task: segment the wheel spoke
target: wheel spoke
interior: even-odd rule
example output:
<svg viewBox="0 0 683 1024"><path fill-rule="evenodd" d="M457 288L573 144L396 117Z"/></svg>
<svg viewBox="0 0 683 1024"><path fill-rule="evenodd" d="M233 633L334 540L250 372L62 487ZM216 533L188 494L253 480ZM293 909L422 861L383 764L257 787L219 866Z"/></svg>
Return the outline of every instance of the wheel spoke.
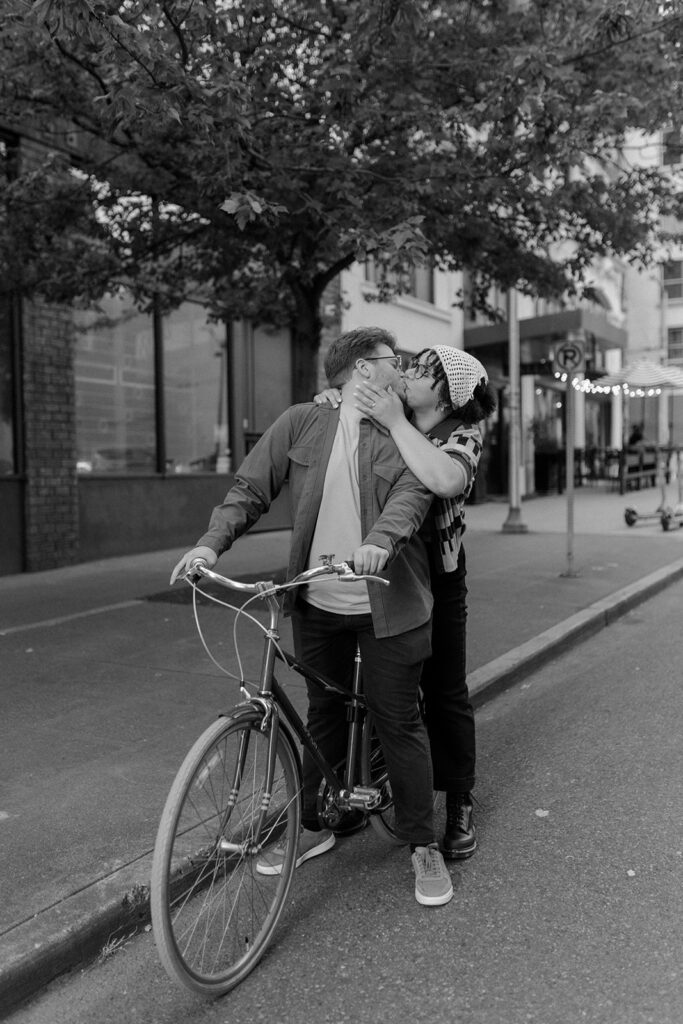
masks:
<svg viewBox="0 0 683 1024"><path fill-rule="evenodd" d="M152 908L155 935L163 964L171 975L195 990L215 994L228 990L248 973L261 956L279 918L290 885L294 867L299 824L300 779L290 745L280 734L275 752L269 802L267 773L270 737L255 720L220 720L199 740L184 762L167 802L156 845L152 881ZM257 870L259 852L276 841L288 850L283 871L280 875L260 875ZM230 849L221 849L221 841Z"/></svg>

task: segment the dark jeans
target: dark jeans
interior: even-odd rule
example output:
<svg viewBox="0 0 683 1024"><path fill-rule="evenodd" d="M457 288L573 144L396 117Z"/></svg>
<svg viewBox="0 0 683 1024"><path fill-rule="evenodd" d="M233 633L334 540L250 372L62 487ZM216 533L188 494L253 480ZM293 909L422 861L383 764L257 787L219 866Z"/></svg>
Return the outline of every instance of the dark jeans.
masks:
<svg viewBox="0 0 683 1024"><path fill-rule="evenodd" d="M292 616L295 649L299 657L321 673L338 682L350 685L357 641L360 646L363 668L364 688L368 704L373 713L388 769L395 804L397 836L405 842L423 846L434 841L432 773L426 731L419 712L418 699L422 665L430 650L430 622L394 637L375 638L370 615L339 615L325 612L299 599ZM312 683L308 683L308 726L324 755L333 766L344 760L346 753L346 708L343 700L325 693ZM304 823L313 822L321 776L310 755L304 750Z"/></svg>
<svg viewBox="0 0 683 1024"><path fill-rule="evenodd" d="M431 584L434 599L432 637L432 653L424 665L421 683L424 696L425 715L431 750L435 789L455 793L469 792L474 787L476 751L474 714L466 682L466 628L467 610L466 563L464 549L461 545L457 569L452 573L432 573Z"/></svg>

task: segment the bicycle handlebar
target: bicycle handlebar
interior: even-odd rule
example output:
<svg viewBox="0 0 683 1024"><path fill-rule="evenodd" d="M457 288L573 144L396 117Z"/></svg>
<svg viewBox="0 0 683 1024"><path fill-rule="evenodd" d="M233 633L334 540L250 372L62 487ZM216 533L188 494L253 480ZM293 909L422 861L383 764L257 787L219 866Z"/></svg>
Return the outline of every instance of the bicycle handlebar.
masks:
<svg viewBox="0 0 683 1024"><path fill-rule="evenodd" d="M281 584L277 584L267 581L247 583L231 579L211 570L203 559L194 559L187 573L182 578L188 581L194 574L211 580L227 588L250 594L264 593L264 587L268 588L266 593L278 593L307 583L316 578L327 575L336 575L341 582L368 581L377 582L389 586L389 581L381 577L371 574L356 574L352 562L348 561L327 564L303 571L291 580Z"/></svg>

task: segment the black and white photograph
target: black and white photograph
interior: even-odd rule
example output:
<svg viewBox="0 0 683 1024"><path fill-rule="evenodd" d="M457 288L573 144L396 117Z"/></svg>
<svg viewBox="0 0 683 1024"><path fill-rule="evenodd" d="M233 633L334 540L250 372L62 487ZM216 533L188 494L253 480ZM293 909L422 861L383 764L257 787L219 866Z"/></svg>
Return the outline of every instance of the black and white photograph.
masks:
<svg viewBox="0 0 683 1024"><path fill-rule="evenodd" d="M32 1024L682 1024L683 1003L683 0L0 0L0 1021Z"/></svg>

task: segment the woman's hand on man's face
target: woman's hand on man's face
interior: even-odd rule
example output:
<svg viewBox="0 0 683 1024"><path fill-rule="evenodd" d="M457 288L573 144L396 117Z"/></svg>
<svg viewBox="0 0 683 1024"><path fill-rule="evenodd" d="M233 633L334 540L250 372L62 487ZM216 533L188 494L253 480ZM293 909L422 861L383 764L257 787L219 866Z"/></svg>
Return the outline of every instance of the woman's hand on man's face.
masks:
<svg viewBox="0 0 683 1024"><path fill-rule="evenodd" d="M372 383L361 382L354 387L354 405L366 415L390 430L393 426L405 418L405 412L401 397L390 387L383 389Z"/></svg>

